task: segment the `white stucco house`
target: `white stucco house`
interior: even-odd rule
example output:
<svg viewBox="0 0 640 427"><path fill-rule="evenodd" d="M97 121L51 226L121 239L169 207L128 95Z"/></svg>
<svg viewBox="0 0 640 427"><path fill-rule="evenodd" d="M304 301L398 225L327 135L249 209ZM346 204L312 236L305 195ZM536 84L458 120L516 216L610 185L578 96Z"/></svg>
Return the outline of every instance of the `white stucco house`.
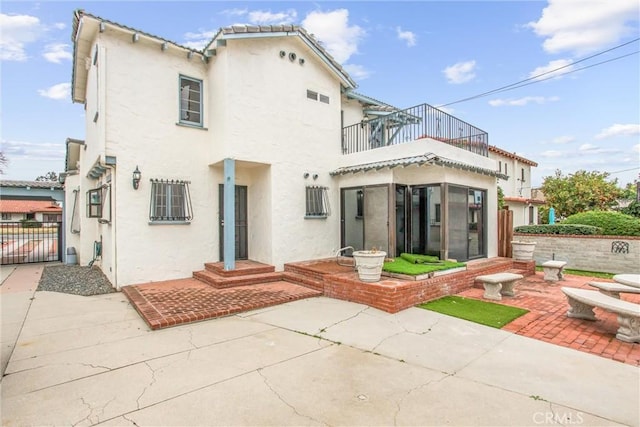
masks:
<svg viewBox="0 0 640 427"><path fill-rule="evenodd" d="M462 260L496 256L497 178L507 179L490 156L487 133L426 104L402 110L354 91L356 83L314 37L298 26L235 26L221 29L204 49L199 51L78 10L74 15L72 101L86 105L86 132L84 140L68 139L65 177L67 244L76 248L81 265L94 260L117 287L136 283L185 277L203 268L203 263L224 260L226 268L233 268L235 259L249 259L270 264L280 271L287 262L335 256L337 249L349 246L359 249L380 248L393 256L403 252L426 253Z"/></svg>
<svg viewBox="0 0 640 427"><path fill-rule="evenodd" d="M502 188L504 195L504 201L508 208L513 211L513 223L514 227L522 225L538 224L538 207L546 203L532 196L531 168L539 166L536 162L494 146L489 146L489 157L494 160L497 164L499 172L504 175L498 179L498 185Z"/></svg>

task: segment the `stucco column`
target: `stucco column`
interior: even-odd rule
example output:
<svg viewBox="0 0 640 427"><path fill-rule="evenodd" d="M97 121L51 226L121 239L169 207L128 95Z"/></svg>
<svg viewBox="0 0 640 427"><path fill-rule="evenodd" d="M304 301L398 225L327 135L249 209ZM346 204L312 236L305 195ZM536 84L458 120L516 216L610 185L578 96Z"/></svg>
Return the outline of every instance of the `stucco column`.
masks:
<svg viewBox="0 0 640 427"><path fill-rule="evenodd" d="M235 161L227 157L224 161L224 210L223 214L224 226L224 245L223 249L224 265L224 270L231 270L235 269Z"/></svg>

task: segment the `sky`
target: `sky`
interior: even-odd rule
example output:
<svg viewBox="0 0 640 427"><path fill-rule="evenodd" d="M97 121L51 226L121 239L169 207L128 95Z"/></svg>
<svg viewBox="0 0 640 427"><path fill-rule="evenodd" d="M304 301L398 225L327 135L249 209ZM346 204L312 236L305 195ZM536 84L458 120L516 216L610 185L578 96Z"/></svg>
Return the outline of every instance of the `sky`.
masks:
<svg viewBox="0 0 640 427"><path fill-rule="evenodd" d="M103 18L197 49L203 47L220 27L236 24L299 24L311 32L358 83L357 91L403 109L427 102L489 133L489 143L539 163L532 171L532 187L536 187L559 169L565 176L580 170L606 172L622 186L638 179L640 171L640 2L636 0L458 1L245 2L241 1L51 1L35 2L2 0L0 7L0 149L10 161L1 179L32 180L49 171L64 172L65 139L70 138L84 139L84 105L71 103L72 25L73 10L79 8Z"/></svg>

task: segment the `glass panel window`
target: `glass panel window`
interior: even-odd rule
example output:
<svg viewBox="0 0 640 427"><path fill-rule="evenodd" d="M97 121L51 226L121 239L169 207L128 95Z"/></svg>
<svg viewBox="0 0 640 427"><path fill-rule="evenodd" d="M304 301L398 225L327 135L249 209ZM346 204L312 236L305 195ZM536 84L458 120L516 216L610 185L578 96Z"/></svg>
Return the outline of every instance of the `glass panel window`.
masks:
<svg viewBox="0 0 640 427"><path fill-rule="evenodd" d="M92 218L100 218L102 215L102 187L101 187L87 191L87 217Z"/></svg>
<svg viewBox="0 0 640 427"><path fill-rule="evenodd" d="M202 126L203 123L202 118L203 114L202 105L202 81L183 76L180 76L180 122L195 125Z"/></svg>
<svg viewBox="0 0 640 427"><path fill-rule="evenodd" d="M182 222L187 222L191 221L193 217L189 189L189 182L185 181L169 180L157 180L152 180L152 184L150 208L149 218L151 222L161 221L164 222L171 221Z"/></svg>
<svg viewBox="0 0 640 427"><path fill-rule="evenodd" d="M306 207L305 218L326 218L330 213L328 194L328 188L319 186L306 186Z"/></svg>

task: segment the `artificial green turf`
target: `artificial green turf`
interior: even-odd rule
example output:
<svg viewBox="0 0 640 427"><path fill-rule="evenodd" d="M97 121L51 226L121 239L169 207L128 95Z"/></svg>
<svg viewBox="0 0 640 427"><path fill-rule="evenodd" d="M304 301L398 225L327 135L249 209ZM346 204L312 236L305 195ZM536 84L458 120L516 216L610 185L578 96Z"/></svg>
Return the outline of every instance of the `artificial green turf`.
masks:
<svg viewBox="0 0 640 427"><path fill-rule="evenodd" d="M569 274L581 276L599 278L612 279L615 273L600 272L571 269L563 268L563 274ZM535 271L543 271L543 266L537 266Z"/></svg>
<svg viewBox="0 0 640 427"><path fill-rule="evenodd" d="M496 328L501 328L515 319L529 312L524 309L483 301L456 296L446 296L439 299L418 305L418 307L485 325Z"/></svg>
<svg viewBox="0 0 640 427"><path fill-rule="evenodd" d="M439 263L441 262L437 256L422 255L418 254L400 253L400 257L411 263L415 264L432 263Z"/></svg>
<svg viewBox="0 0 640 427"><path fill-rule="evenodd" d="M441 261L437 264L415 264L410 262L403 258L399 257L394 259L393 261L385 262L383 266L383 271L416 276L436 271L451 269L465 266L465 263L446 261Z"/></svg>

